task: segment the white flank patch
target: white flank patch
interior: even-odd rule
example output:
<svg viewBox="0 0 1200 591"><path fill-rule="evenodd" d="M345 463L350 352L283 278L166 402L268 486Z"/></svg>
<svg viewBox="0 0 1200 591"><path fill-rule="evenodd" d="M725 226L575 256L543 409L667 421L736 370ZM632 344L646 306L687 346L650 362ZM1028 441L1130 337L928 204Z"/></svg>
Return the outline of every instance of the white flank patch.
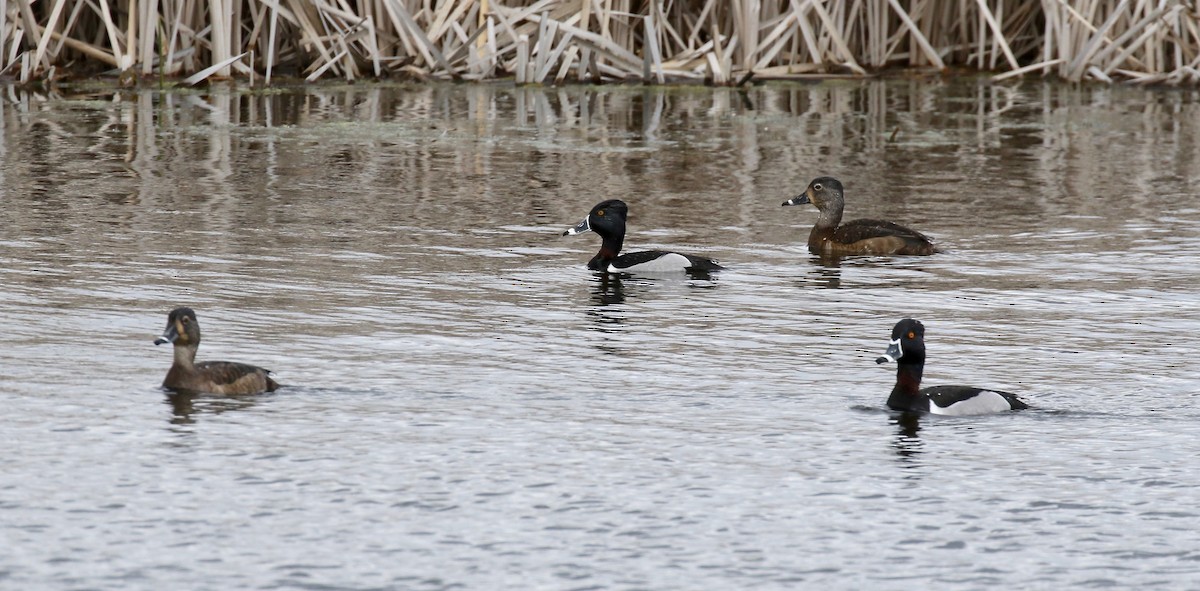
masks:
<svg viewBox="0 0 1200 591"><path fill-rule="evenodd" d="M960 416L986 414L1001 412L1011 410L1013 405L1003 396L993 391L983 390L974 396L968 399L956 402L946 409L931 403L930 408L931 414L951 416Z"/></svg>
<svg viewBox="0 0 1200 591"><path fill-rule="evenodd" d="M610 265L609 272L663 273L676 272L682 272L692 264L687 257L677 253L668 253L653 260L628 267L620 268Z"/></svg>

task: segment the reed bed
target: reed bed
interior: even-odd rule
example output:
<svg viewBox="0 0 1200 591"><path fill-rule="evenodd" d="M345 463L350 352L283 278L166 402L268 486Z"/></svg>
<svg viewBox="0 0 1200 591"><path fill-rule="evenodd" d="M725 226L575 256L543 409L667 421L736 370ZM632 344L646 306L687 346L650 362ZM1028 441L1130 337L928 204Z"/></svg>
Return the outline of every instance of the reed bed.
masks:
<svg viewBox="0 0 1200 591"><path fill-rule="evenodd" d="M190 85L212 77L236 77L267 84L281 75L309 80L395 77L464 80L514 79L517 83L556 84L564 81L741 84L750 80L867 75L892 67L964 67L993 72L996 79L1035 74L1055 74L1066 80L1174 84L1200 82L1200 6L1177 0L731 0L0 0L0 74L24 83L59 79L70 73L108 71L129 80L139 77L176 77Z"/></svg>

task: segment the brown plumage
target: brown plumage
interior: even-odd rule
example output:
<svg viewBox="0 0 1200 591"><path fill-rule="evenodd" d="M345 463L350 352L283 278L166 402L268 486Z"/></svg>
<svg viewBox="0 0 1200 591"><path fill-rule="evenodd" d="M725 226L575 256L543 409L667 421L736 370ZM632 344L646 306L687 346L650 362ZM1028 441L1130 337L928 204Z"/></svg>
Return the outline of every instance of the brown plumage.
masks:
<svg viewBox="0 0 1200 591"><path fill-rule="evenodd" d="M170 312L167 325L161 337L155 340L155 344L173 343L174 347L174 361L162 385L170 389L219 394L252 394L276 390L278 384L269 376L270 370L242 363L218 361L195 363L194 359L201 339L199 325L193 310L186 307L179 307Z"/></svg>
<svg viewBox="0 0 1200 591"><path fill-rule="evenodd" d="M831 177L820 177L813 180L803 193L783 203L784 206L812 203L821 214L809 235L808 243L811 253L828 256L901 254L906 255L930 255L937 251L931 239L919 232L891 222L868 219L860 219L841 224L844 207L843 187L839 181Z"/></svg>

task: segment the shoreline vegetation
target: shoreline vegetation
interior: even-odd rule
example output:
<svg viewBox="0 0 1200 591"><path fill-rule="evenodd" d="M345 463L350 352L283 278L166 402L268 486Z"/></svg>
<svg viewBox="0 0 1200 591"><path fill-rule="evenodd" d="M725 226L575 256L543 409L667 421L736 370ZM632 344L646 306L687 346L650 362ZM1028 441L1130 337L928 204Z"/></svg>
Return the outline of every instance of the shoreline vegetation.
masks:
<svg viewBox="0 0 1200 591"><path fill-rule="evenodd" d="M560 84L565 82L741 85L753 80L867 77L886 69L911 68L940 71L963 68L993 73L992 80L1031 75L1054 75L1071 82L1092 81L1144 84L1195 84L1200 82L1200 2L1169 0L725 0L0 0L0 79L31 85L91 75L117 76L124 82L171 79L187 85L211 79L234 78L268 86L276 78L329 79L512 80L519 84Z"/></svg>

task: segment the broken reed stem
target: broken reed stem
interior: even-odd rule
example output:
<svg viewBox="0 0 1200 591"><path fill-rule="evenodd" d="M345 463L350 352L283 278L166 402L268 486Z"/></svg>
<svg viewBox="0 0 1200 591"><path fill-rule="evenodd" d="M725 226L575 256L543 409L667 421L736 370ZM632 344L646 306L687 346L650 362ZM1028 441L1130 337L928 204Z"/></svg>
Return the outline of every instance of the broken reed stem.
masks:
<svg viewBox="0 0 1200 591"><path fill-rule="evenodd" d="M281 72L314 80L324 77L358 78L363 75L472 80L511 77L519 83L582 81L695 81L730 85L740 80L866 74L870 68L921 66L942 70L951 65L998 69L995 80L1053 71L1070 80L1197 83L1200 62L1200 25L1194 5L1185 0L1044 0L1040 4L1021 0L672 0L323 0L0 0L0 70L20 70L23 79L51 76L56 65L92 61L148 76L156 66L161 75L217 77L264 75L266 85Z"/></svg>

